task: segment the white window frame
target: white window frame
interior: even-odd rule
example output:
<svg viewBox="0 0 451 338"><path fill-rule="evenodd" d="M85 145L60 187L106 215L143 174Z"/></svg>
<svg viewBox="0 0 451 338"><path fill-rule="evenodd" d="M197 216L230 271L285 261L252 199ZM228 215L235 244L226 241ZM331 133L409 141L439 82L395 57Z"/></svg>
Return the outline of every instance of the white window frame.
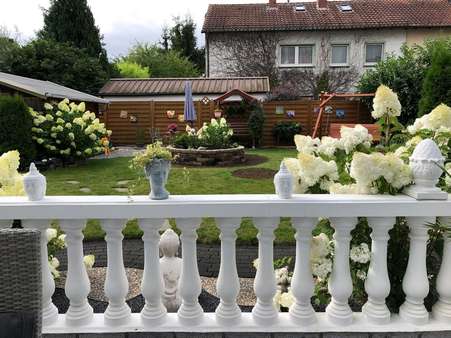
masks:
<svg viewBox="0 0 451 338"><path fill-rule="evenodd" d="M300 68L304 67L308 68L315 67L316 48L315 44L311 44L305 43L307 44L284 44L279 46L278 48L279 52L278 63L280 68L292 68L296 67ZM295 47L295 63L293 64L283 64L282 61L282 47ZM312 63L299 63L299 48L302 47L307 47L307 46L312 48Z"/></svg>
<svg viewBox="0 0 451 338"><path fill-rule="evenodd" d="M367 62L367 46L370 45L382 45L381 60L384 60L385 52L385 43L381 42L366 42L364 45L364 66L374 66L378 63L376 62Z"/></svg>
<svg viewBox="0 0 451 338"><path fill-rule="evenodd" d="M350 48L350 44L348 43L340 43L336 42L338 43L331 43L330 56L330 67L347 67L349 66ZM336 47L346 47L346 62L344 63L333 63L332 60L333 48Z"/></svg>

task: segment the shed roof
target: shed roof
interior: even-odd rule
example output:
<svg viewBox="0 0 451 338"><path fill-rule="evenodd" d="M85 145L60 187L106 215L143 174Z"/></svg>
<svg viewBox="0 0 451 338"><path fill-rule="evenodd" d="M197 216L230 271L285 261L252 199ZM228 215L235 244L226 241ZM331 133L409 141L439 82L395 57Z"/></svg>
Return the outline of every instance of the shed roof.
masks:
<svg viewBox="0 0 451 338"><path fill-rule="evenodd" d="M351 29L433 27L451 27L451 3L447 0L348 0L346 1L327 1L327 8L318 8L317 2L283 2L271 7L268 3L250 4L213 4L209 5L202 31L207 33L214 32L286 31L301 30L307 31L316 30ZM351 11L342 11L339 6L346 4L351 6ZM305 10L297 10L302 4Z"/></svg>
<svg viewBox="0 0 451 338"><path fill-rule="evenodd" d="M7 73L0 72L0 84L13 89L46 99L49 98L53 98L62 99L67 98L71 100L89 102L107 104L109 101L89 94L66 87L52 82L34 79L15 75Z"/></svg>
<svg viewBox="0 0 451 338"><path fill-rule="evenodd" d="M193 94L222 94L234 89L238 89L247 93L266 93L270 91L269 81L268 77L230 77L226 78L161 78L139 79L112 79L106 83L100 91L100 95L107 96L148 96L171 95L184 95L184 86L186 81L191 81Z"/></svg>

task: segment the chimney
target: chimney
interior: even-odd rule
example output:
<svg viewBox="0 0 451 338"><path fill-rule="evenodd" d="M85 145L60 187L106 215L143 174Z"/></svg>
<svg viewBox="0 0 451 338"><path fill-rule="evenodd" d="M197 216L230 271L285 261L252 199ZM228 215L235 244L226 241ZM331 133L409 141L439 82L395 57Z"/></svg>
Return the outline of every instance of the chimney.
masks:
<svg viewBox="0 0 451 338"><path fill-rule="evenodd" d="M277 7L276 2L278 1L276 0L269 0L268 4L270 8L271 7Z"/></svg>
<svg viewBox="0 0 451 338"><path fill-rule="evenodd" d="M327 0L317 0L317 7L320 9L327 9L328 7Z"/></svg>

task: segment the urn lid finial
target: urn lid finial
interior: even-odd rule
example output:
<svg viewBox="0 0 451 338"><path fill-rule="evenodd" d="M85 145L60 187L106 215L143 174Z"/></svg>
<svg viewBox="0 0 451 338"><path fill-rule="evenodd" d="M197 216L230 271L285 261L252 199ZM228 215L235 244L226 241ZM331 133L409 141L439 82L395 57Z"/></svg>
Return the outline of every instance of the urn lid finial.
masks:
<svg viewBox="0 0 451 338"><path fill-rule="evenodd" d="M444 158L437 144L433 140L429 139L425 139L420 142L415 148L409 160L418 161L437 162L444 161Z"/></svg>

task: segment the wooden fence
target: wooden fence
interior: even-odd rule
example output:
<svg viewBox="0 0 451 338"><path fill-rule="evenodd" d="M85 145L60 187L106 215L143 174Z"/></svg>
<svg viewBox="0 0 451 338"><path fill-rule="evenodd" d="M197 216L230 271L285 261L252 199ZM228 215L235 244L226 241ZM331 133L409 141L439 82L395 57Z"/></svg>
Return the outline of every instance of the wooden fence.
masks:
<svg viewBox="0 0 451 338"><path fill-rule="evenodd" d="M145 102L131 101L115 101L110 104L103 117L108 129L113 130L112 139L113 144L125 144L129 145L144 142L150 142L152 134L162 135L166 134L169 125L175 123L179 132L185 130L186 123L179 120L178 116L183 115L184 103L180 101L149 101ZM265 115L265 121L262 145L266 147L275 146L276 141L272 133L273 128L276 123L284 121L300 122L302 134L311 135L318 113L319 100L297 100L295 101L270 101L263 104ZM332 100L330 105L333 109L332 114L325 114L322 124L322 135L327 135L329 123L368 123L372 121L366 106L358 100ZM214 117L214 102L205 103L195 102L197 117L195 127L200 127ZM176 112L172 118L168 117L168 112ZM236 117L232 120L232 126L237 121ZM288 116L289 112L295 113L293 117ZM246 122L246 116L241 120Z"/></svg>

